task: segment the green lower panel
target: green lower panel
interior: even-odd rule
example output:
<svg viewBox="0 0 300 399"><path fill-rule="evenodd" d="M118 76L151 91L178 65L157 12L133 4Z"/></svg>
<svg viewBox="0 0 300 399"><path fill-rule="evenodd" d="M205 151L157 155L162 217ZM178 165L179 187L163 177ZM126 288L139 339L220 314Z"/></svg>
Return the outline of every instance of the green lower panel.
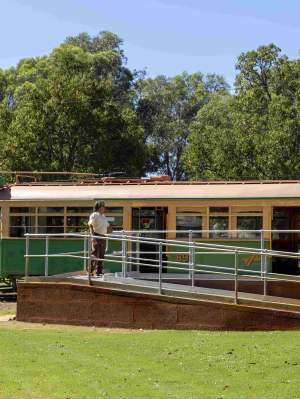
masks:
<svg viewBox="0 0 300 399"><path fill-rule="evenodd" d="M25 239L2 239L0 242L0 249L1 253L0 262L0 278L25 276ZM49 257L48 265L49 275L84 270L84 263L83 259L78 259L65 256L59 257ZM49 242L49 254L54 254L74 252L81 252L75 255L82 256L84 248L84 241L75 239L51 239ZM45 257L40 258L30 258L29 263L29 275L44 275L45 271ZM45 254L45 240L35 239L30 240L29 255L40 255ZM108 271L113 272L122 270L120 264L115 262L105 261L104 268ZM114 241L109 243L108 253L113 253L121 250L121 244Z"/></svg>
<svg viewBox="0 0 300 399"><path fill-rule="evenodd" d="M230 271L234 268L235 262L235 258L234 254L228 254L212 251L208 248L196 250L195 261L197 265L202 265L196 267L204 273L218 271L233 273ZM240 274L247 274L251 275L251 271L261 271L261 260L259 255L248 253L244 254L238 254L238 266L241 271ZM206 243L238 247L255 248L260 248L260 241L210 241ZM167 257L171 261L184 262L188 268L189 258L189 254L172 254ZM172 251L177 252L188 252L188 248L172 247ZM271 271L271 260L267 259L267 267L268 271ZM266 249L270 248L269 242L265 241L264 245ZM180 273L180 270L170 270L169 268L168 272L173 272ZM184 265L171 265L178 267L184 267ZM208 266L216 266L219 268L217 269ZM204 252L215 252L208 254ZM171 266L170 262L168 266ZM226 270L228 267L230 270Z"/></svg>
<svg viewBox="0 0 300 399"><path fill-rule="evenodd" d="M0 249L1 253L0 260L0 278L25 276L25 263L24 259L25 251L25 239L2 239L0 242ZM215 271L210 266L220 266L222 271L226 272L226 268L234 269L234 255L228 255L220 253L209 254L199 253L196 256L196 263L203 266L197 268L205 273ZM84 264L82 259L75 259L70 257L62 256L61 257L49 258L48 269L50 275L82 270L84 269ZM84 244L83 240L73 239L51 239L49 242L49 254L67 253L80 251L79 255L83 255ZM239 254L238 259L239 269L243 269L242 273L247 274L248 271L260 271L261 267L260 256L250 254ZM29 262L29 275L44 275L45 271L45 262L44 258L31 258ZM236 246L251 248L260 248L260 241L208 241L209 244L216 244ZM30 244L29 253L37 255L45 254L45 240L35 239L31 239ZM104 267L107 272L114 272L121 271L121 263L116 261L116 258L109 257L104 263ZM189 258L189 254L168 254L168 260L171 261L183 262L185 265L172 265L177 267L188 267ZM121 251L121 242L111 241L110 240L107 253L113 255L120 255ZM169 251L181 252L188 251L188 248L183 249L179 247L169 247ZM187 272L169 268L168 273L185 273ZM268 259L268 271L271 271L271 263ZM200 249L199 252L207 252L211 250L207 249ZM269 248L269 242L264 242L265 248ZM168 261L168 266L172 266Z"/></svg>

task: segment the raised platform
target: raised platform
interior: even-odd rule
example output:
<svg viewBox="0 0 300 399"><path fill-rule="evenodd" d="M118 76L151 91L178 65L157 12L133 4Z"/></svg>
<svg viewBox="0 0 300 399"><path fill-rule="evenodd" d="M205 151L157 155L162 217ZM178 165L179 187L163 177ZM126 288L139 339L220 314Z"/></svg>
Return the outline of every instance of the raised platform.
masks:
<svg viewBox="0 0 300 399"><path fill-rule="evenodd" d="M234 292L221 288L203 287L203 282L211 281L215 284L223 279L205 279L194 287L186 286L181 275L181 281L174 281L163 282L162 295L158 293L158 285L156 281L151 281L151 275L146 281L138 278L128 278L124 279L116 275L105 275L104 279L93 279L90 283L86 276L74 275L34 278L28 282L18 284L17 320L35 322L114 327L156 329L202 329L225 330L283 330L300 329L300 300L293 298L284 298L269 295L265 297L259 294L243 292L239 294L239 304L234 304ZM223 278L224 285L233 283Z"/></svg>

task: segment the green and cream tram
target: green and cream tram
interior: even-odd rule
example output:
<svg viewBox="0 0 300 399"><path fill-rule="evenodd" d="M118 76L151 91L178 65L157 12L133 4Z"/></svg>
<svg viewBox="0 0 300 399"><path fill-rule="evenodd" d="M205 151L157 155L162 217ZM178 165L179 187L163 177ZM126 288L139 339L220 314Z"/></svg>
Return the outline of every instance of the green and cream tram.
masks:
<svg viewBox="0 0 300 399"><path fill-rule="evenodd" d="M193 240L254 248L262 247L294 252L298 252L300 243L300 233L277 232L272 230L300 230L300 181L194 182L172 182L163 177L138 179L118 179L114 178L51 182L19 182L2 186L0 190L1 222L0 263L0 278L13 280L24 275L25 233L62 234L87 231L87 221L96 199L104 199L107 209L106 214L114 230L136 231L155 237L185 240L189 239L189 231L193 231ZM51 239L49 251L58 252L78 251L82 246L80 240L68 237ZM298 260L277 258L270 261L268 266L269 270L277 273L298 274ZM49 265L49 273L54 274L75 270L78 266L73 259L60 260L53 257ZM242 260L244 267L250 270L260 270L260 258L254 255L244 255ZM42 259L34 259L30 265L30 274L35 275L43 274ZM31 241L31 253L43 254L45 241L37 239ZM222 266L225 258L220 254L216 254L213 263ZM105 268L113 272L120 270L119 264L108 263ZM120 251L120 243L110 242L109 251ZM188 255L173 255L179 261L188 262Z"/></svg>

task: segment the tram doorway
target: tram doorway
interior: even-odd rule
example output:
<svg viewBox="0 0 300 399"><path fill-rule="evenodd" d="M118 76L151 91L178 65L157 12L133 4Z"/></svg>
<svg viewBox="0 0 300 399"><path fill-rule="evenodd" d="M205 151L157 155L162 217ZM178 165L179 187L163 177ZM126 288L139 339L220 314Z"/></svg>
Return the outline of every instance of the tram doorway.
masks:
<svg viewBox="0 0 300 399"><path fill-rule="evenodd" d="M274 207L273 211L272 230L300 230L300 207ZM272 232L272 249L279 251L298 252L300 251L300 233ZM281 258L277 257L272 259L272 270L274 273L287 274L300 274L299 261L296 259Z"/></svg>
<svg viewBox="0 0 300 399"><path fill-rule="evenodd" d="M168 207L141 207L139 208L132 208L132 229L140 231L139 236L143 237L159 239L165 239L166 237L165 231L167 226L167 219ZM141 243L133 245L133 251L137 251L141 252L140 258L149 259L158 260L158 245L150 243ZM143 273L157 273L158 271L157 267L150 267L142 265L143 261L140 259L139 271ZM163 253L163 261L166 261L166 257ZM165 247L163 247L163 252L165 252Z"/></svg>

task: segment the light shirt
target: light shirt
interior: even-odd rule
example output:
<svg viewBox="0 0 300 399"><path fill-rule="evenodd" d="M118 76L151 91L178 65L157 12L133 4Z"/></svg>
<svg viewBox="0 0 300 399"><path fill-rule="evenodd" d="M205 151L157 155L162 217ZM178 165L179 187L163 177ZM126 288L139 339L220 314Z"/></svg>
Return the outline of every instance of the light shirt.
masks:
<svg viewBox="0 0 300 399"><path fill-rule="evenodd" d="M109 223L105 215L101 214L98 212L93 212L90 216L88 224L89 226L93 226L94 232L102 235L107 234L107 230L109 225Z"/></svg>

